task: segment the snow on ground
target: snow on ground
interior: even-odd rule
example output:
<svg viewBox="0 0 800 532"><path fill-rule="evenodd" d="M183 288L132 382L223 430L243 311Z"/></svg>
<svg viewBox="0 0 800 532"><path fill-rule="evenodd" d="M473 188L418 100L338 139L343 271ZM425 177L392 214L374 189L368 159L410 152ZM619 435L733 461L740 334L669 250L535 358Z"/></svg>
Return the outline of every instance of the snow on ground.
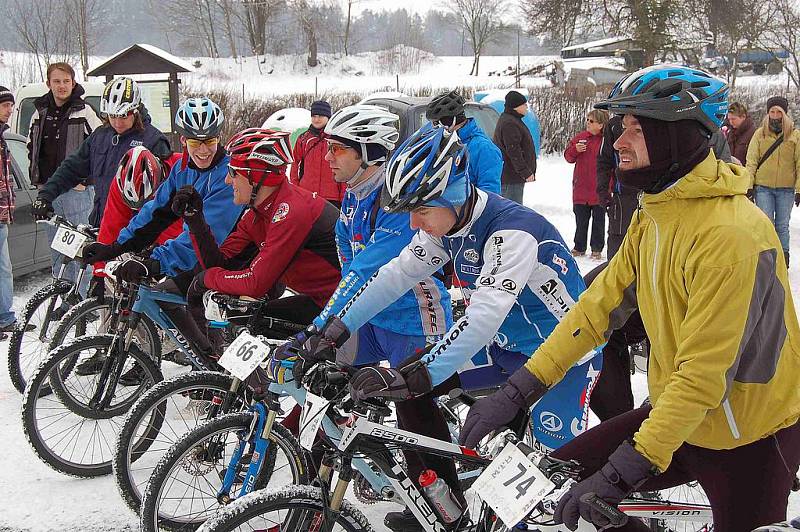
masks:
<svg viewBox="0 0 800 532"><path fill-rule="evenodd" d="M83 531L138 530L138 521L119 498L112 476L90 479L69 478L51 470L36 458L24 437L19 416L22 398L11 385L6 370L7 341L0 343L0 428L0 493L5 493L0 504L0 532L23 531ZM557 226L567 242L571 246L575 227L571 201L571 180L572 168L559 156L546 156L538 162L537 181L526 186L524 203L543 214ZM15 308L19 311L34 291L49 281L46 275L39 274L25 278L17 283L14 301ZM382 517L387 510L397 509L397 505L379 504L361 508L378 531L382 531ZM793 257L800 257L800 213L796 213L791 224ZM796 265L789 271L792 292L796 302L800 302L800 268ZM639 374L634 377L634 386L637 402L646 396L645 376ZM800 515L800 493L790 495L790 516ZM598 263L584 256L577 261L585 274Z"/></svg>

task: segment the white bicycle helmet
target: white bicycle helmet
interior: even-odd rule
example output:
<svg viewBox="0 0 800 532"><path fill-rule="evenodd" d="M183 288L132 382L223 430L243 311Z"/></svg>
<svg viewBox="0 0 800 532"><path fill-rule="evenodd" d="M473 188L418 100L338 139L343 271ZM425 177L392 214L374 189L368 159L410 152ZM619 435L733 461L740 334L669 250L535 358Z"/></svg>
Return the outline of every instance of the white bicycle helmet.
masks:
<svg viewBox="0 0 800 532"><path fill-rule="evenodd" d="M200 140L219 136L221 130L224 122L224 115L219 106L206 97L188 98L184 103L182 103L176 114L175 120L175 124L177 132L188 138Z"/></svg>
<svg viewBox="0 0 800 532"><path fill-rule="evenodd" d="M363 162L368 166L386 160L386 155L372 158L368 156L367 144L376 144L383 147L388 151L392 150L399 138L399 133L396 125L399 121L399 117L384 108L375 105L359 104L340 109L329 120L324 130L326 134L332 137L342 139L360 144Z"/></svg>
<svg viewBox="0 0 800 532"><path fill-rule="evenodd" d="M121 77L111 80L104 88L100 104L100 109L101 113L111 116L125 116L132 111L138 112L141 102L141 93L138 85L133 79L126 77Z"/></svg>

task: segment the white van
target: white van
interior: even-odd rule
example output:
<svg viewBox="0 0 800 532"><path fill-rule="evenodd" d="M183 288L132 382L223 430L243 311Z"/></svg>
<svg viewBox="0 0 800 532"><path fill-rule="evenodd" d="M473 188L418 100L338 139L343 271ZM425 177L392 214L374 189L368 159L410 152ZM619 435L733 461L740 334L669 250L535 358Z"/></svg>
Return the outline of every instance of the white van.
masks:
<svg viewBox="0 0 800 532"><path fill-rule="evenodd" d="M15 107L11 117L9 125L12 132L28 137L32 117L35 111L34 101L49 91L48 86L44 83L34 83L24 85L15 92ZM96 82L83 82L79 84L85 89L83 97L86 103L90 105L98 116L100 116L100 101L104 87L104 83Z"/></svg>

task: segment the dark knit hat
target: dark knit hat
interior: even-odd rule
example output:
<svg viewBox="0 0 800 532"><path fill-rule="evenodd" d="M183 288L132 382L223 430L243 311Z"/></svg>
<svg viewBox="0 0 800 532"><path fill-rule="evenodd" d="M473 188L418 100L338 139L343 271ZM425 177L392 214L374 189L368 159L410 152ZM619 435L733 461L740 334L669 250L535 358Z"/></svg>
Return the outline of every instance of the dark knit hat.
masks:
<svg viewBox="0 0 800 532"><path fill-rule="evenodd" d="M13 93L7 88L3 86L0 86L0 103L11 102L13 103L15 101Z"/></svg>
<svg viewBox="0 0 800 532"><path fill-rule="evenodd" d="M511 90L507 93L505 97L505 107L512 109L524 104L527 102L527 98L522 94L516 91Z"/></svg>
<svg viewBox="0 0 800 532"><path fill-rule="evenodd" d="M789 105L788 101L785 97L779 96L774 96L767 99L767 111L773 107L773 106L777 106L783 109L783 111L787 114Z"/></svg>
<svg viewBox="0 0 800 532"><path fill-rule="evenodd" d="M330 118L332 115L332 111L331 107L329 103L323 100L319 100L312 103L310 111L312 116L317 115L324 116Z"/></svg>

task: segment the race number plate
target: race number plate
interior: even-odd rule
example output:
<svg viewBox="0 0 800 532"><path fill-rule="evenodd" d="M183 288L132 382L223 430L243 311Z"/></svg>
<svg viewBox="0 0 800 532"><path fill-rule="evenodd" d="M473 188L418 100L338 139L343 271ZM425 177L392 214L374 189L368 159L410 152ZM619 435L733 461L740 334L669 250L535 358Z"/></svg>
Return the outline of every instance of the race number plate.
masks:
<svg viewBox="0 0 800 532"><path fill-rule="evenodd" d="M88 237L65 226L60 225L57 230L54 238L51 244L52 249L70 258L74 258Z"/></svg>
<svg viewBox="0 0 800 532"><path fill-rule="evenodd" d="M325 415L325 411L329 405L329 401L324 398L307 392L300 421L300 434L299 443L305 449L310 451L314 442L316 435Z"/></svg>
<svg viewBox="0 0 800 532"><path fill-rule="evenodd" d="M473 488L483 501L489 505L508 528L513 528L528 515L543 498L553 491L555 486L516 445L509 443L490 464L473 484Z"/></svg>
<svg viewBox="0 0 800 532"><path fill-rule="evenodd" d="M226 369L233 375L241 380L245 380L258 366L271 351L270 347L260 339L244 331L235 339L225 351L223 355L219 360L219 364Z"/></svg>

